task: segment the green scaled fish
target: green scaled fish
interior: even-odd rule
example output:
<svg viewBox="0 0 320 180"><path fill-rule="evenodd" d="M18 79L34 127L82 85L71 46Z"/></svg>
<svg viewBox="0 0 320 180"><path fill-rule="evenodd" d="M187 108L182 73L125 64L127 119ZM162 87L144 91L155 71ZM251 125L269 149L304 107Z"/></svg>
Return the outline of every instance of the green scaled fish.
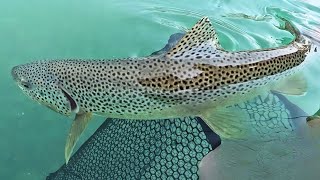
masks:
<svg viewBox="0 0 320 180"><path fill-rule="evenodd" d="M296 37L289 45L275 48L233 52L228 52L220 46L217 35L208 17L203 17L176 44L172 49L165 53L146 57L108 60L66 60L38 61L31 63L17 66L12 69L12 75L15 81L25 94L41 104L46 106L61 114L69 116L75 113L75 118L69 133L65 149L65 157L68 162L76 142L91 119L93 114L106 116L112 118L135 119L148 120L166 118L176 118L190 116L200 116L216 133L225 138L239 138L250 133L250 129L246 128L246 114L226 107L253 98L259 93L271 90L289 94L302 95L306 90L306 84L302 77L296 75L310 50L312 44L292 25L286 21L284 28Z"/></svg>

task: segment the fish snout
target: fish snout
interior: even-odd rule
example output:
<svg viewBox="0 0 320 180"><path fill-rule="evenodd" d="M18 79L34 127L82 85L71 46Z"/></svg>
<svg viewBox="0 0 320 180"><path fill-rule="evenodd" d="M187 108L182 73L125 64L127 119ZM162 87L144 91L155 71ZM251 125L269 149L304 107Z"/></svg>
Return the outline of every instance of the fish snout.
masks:
<svg viewBox="0 0 320 180"><path fill-rule="evenodd" d="M15 81L18 79L17 70L18 66L16 66L12 68L11 73L12 76Z"/></svg>

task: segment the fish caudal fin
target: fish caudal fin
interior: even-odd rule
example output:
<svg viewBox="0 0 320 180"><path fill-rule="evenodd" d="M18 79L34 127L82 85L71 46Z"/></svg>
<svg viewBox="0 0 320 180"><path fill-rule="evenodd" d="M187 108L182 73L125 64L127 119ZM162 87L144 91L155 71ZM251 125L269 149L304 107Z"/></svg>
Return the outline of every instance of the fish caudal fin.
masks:
<svg viewBox="0 0 320 180"><path fill-rule="evenodd" d="M301 36L301 34L298 28L292 23L288 20L284 18L279 16L280 15L276 15L276 18L284 22L285 23L277 27L280 29L285 30L289 32L293 35L295 39L293 40L300 40Z"/></svg>
<svg viewBox="0 0 320 180"><path fill-rule="evenodd" d="M230 139L242 139L251 134L250 129L248 124L250 119L249 115L245 112L234 107L230 107L226 108L221 108L212 110L202 114L200 117L204 120L209 127L214 130L214 132L221 136L219 137Z"/></svg>
<svg viewBox="0 0 320 180"><path fill-rule="evenodd" d="M307 91L307 82L303 74L301 73L299 73L292 76L290 76L282 80L273 87L272 86L272 91L278 92L278 93L290 95L304 95Z"/></svg>
<svg viewBox="0 0 320 180"><path fill-rule="evenodd" d="M301 34L298 28L291 22L283 17L279 16L280 15L275 14L275 18L278 20L282 21L284 23L277 26L276 26L278 29L285 30L289 32L294 36L295 36L294 40L298 40L301 38ZM273 16L271 15L266 15L262 16L254 15L254 16L242 13L233 13L225 16L223 17L235 18L239 18L248 19L256 21L267 21L271 20Z"/></svg>
<svg viewBox="0 0 320 180"><path fill-rule="evenodd" d="M195 53L196 52L201 52L201 55L206 54L210 54L216 50L217 49L221 49L221 47L218 40L218 37L208 17L202 17L192 28L192 29L187 32L183 37L166 55L166 57L171 59L178 58L191 58L194 56L200 56Z"/></svg>
<svg viewBox="0 0 320 180"><path fill-rule="evenodd" d="M75 145L78 140L80 136L87 126L87 125L92 118L92 113L85 113L81 114L76 114L75 118L73 122L68 136L67 139L65 147L65 158L66 164L67 164L70 158Z"/></svg>

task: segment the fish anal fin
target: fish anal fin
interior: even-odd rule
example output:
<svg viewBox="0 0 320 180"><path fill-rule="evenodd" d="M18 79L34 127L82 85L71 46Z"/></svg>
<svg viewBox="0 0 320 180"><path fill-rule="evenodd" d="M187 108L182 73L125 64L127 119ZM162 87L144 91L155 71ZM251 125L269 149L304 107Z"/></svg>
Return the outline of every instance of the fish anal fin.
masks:
<svg viewBox="0 0 320 180"><path fill-rule="evenodd" d="M277 83L272 89L272 91L278 92L278 93L290 95L304 95L307 91L307 82L303 74L302 73L298 73L298 74L293 75L286 78Z"/></svg>
<svg viewBox="0 0 320 180"><path fill-rule="evenodd" d="M192 28L192 29L187 32L182 38L166 55L167 58L172 58L189 57L195 53L191 54L191 52L198 51L196 50L200 49L202 54L208 55L217 49L221 49L221 47L218 40L218 37L208 17L202 17Z"/></svg>
<svg viewBox="0 0 320 180"><path fill-rule="evenodd" d="M247 126L250 119L249 115L246 112L235 107L230 107L226 108L221 108L212 110L202 114L200 116L206 123L210 128L214 130L214 132L221 136L222 138L233 139L243 139L247 137L251 132L250 133L250 128Z"/></svg>
<svg viewBox="0 0 320 180"><path fill-rule="evenodd" d="M77 113L70 129L67 139L65 147L65 158L66 164L67 164L71 156L73 150L80 136L87 126L87 125L92 118L92 113Z"/></svg>

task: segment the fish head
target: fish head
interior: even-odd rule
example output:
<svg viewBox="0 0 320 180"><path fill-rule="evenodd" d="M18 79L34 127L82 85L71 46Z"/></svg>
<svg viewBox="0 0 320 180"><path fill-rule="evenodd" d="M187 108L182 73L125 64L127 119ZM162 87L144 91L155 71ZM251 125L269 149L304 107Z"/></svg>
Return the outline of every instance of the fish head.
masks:
<svg viewBox="0 0 320 180"><path fill-rule="evenodd" d="M61 114L68 116L72 114L73 112L78 113L78 107L76 102L66 90L62 87L61 83L52 67L45 62L35 62L31 63L13 67L11 73L13 78L22 91L29 97L39 103Z"/></svg>

